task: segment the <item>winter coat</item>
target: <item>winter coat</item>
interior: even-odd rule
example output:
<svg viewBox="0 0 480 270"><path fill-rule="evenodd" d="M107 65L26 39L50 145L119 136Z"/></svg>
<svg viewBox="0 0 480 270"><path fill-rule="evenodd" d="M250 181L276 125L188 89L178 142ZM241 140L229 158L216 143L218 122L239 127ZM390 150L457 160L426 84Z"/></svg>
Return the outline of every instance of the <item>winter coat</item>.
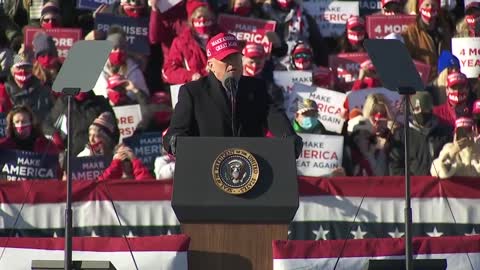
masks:
<svg viewBox="0 0 480 270"><path fill-rule="evenodd" d="M185 5L185 1L182 1L181 3L173 7L169 10L164 13L160 13L159 11L151 11L149 25L149 39L151 44L156 44L161 45L164 57L165 57L169 54L169 50L172 45L173 40L183 32L185 28L188 28L186 10Z"/></svg>
<svg viewBox="0 0 480 270"><path fill-rule="evenodd" d="M438 123L438 119L434 118L432 123L432 127L428 128L421 128L411 122L409 125L409 150L410 148L409 157L410 171L411 175L420 176L430 175L430 168L434 159L437 158L443 146L447 143L452 141L452 137L453 131L451 127ZM392 139L392 147L390 153L390 161L389 163L391 176L404 175L405 171L404 150L404 136L403 129L398 131Z"/></svg>
<svg viewBox="0 0 480 270"><path fill-rule="evenodd" d="M34 148L28 150L31 152L42 153L45 153L53 155L60 153L54 143L50 141L42 135L37 137L34 142L33 147ZM17 144L13 138L9 137L3 137L5 138L0 138L0 149L17 150L19 150L17 146Z"/></svg>
<svg viewBox="0 0 480 270"><path fill-rule="evenodd" d="M32 75L30 82L27 88L24 89L19 87L11 76L5 84L5 90L9 97L13 106L18 105L28 105L32 110L35 115L38 122L42 122L49 113L53 105L54 101L50 89L42 85L38 79Z"/></svg>
<svg viewBox="0 0 480 270"><path fill-rule="evenodd" d="M474 143L462 149L459 148L456 143L447 143L443 148L438 158L433 161L430 171L433 176L443 179L455 176L461 176L476 177L480 176L480 146Z"/></svg>
<svg viewBox="0 0 480 270"><path fill-rule="evenodd" d="M149 96L149 90L146 83L144 75L140 67L135 61L130 58L127 58L126 65L126 71L121 71L124 69L120 69L119 74L124 76L126 80L130 80L138 89L142 91ZM93 89L96 95L107 97L107 80L112 74L108 60ZM129 96L133 97L133 94L129 94Z"/></svg>
<svg viewBox="0 0 480 270"><path fill-rule="evenodd" d="M438 48L433 39L427 31L423 29L424 28L418 24L422 23L417 21L417 23L409 25L405 32L402 35L404 39L405 45L413 59L420 61L427 64L431 66L431 69L429 81L433 80L437 74L437 62L441 51L446 50L451 51L450 41L451 43L452 34L447 31L443 31L439 34L440 38Z"/></svg>
<svg viewBox="0 0 480 270"><path fill-rule="evenodd" d="M72 142L72 155L76 156L81 152L88 141L88 128L99 115L104 112L110 112L115 115L107 100L101 96L95 96L90 90L89 97L85 100L79 103L76 99L72 99L72 107L71 116L73 125L71 126L73 139ZM56 131L60 132L65 142L67 133L66 135L67 98L64 96L58 98L49 115L48 115L43 123L43 129L46 134L51 136ZM113 141L118 142L120 134L116 122Z"/></svg>
<svg viewBox="0 0 480 270"><path fill-rule="evenodd" d="M122 164L122 160L117 159L113 159L109 167L104 171L102 175L98 177L98 181L104 180L117 179L121 179L123 172ZM133 169L134 179L132 180L151 180L155 179L150 173L147 167L142 163L140 159L137 158L132 160L131 161Z"/></svg>
<svg viewBox="0 0 480 270"><path fill-rule="evenodd" d="M179 36L174 39L168 55L165 60L163 67L163 70L165 81L171 84L183 84L191 81L194 74L198 72L201 76L205 76L208 74L207 69L207 59L206 52L195 38L191 28L186 28Z"/></svg>

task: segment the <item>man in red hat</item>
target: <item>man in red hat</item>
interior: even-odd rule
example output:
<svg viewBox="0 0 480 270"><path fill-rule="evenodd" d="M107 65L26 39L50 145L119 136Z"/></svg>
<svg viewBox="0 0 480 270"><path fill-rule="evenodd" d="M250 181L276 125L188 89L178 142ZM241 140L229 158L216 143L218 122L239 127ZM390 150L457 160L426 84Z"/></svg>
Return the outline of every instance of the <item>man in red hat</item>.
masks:
<svg viewBox="0 0 480 270"><path fill-rule="evenodd" d="M168 131L163 138L163 144L168 153L175 154L176 136L193 136L226 137L234 136L245 137L264 137L265 129L269 129L274 135L283 137L294 136L296 140L296 155L300 153L302 146L302 139L296 135L283 109L275 104L268 93L265 81L254 77L243 76L242 57L238 40L231 34L220 33L210 39L207 44L206 49L208 59L207 64L210 73L196 81L189 82L181 87L179 91L178 102L173 113Z"/></svg>
<svg viewBox="0 0 480 270"><path fill-rule="evenodd" d="M467 78L463 73L455 72L448 75L447 80L447 89L446 87L447 102L444 104L435 107L433 111L434 115L438 117L440 122L454 128L456 119L463 116L469 116L470 114L471 103L469 100L470 93Z"/></svg>

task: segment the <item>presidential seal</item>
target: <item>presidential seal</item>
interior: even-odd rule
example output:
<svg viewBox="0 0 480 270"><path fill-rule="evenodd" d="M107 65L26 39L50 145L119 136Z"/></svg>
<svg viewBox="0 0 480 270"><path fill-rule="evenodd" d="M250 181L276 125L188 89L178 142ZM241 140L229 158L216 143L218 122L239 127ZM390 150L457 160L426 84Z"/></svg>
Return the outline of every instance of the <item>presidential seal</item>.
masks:
<svg viewBox="0 0 480 270"><path fill-rule="evenodd" d="M216 158L212 167L212 173L214 182L220 189L229 194L238 195L246 193L254 187L257 182L259 174L259 167L256 159L252 154L245 150L236 148L232 148L224 151Z"/></svg>

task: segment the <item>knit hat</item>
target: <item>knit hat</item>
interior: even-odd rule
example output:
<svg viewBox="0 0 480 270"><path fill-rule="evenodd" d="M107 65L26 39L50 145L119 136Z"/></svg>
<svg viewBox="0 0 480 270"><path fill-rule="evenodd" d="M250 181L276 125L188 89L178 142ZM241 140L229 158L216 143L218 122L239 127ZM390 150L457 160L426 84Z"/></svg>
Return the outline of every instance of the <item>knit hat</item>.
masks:
<svg viewBox="0 0 480 270"><path fill-rule="evenodd" d="M260 44L255 43L251 42L246 44L242 52L245 57L252 58L257 57L261 58L265 57L265 51L264 47Z"/></svg>
<svg viewBox="0 0 480 270"><path fill-rule="evenodd" d="M402 0L382 0L381 2L382 8L386 5L393 2L393 3L397 3L401 4L405 2Z"/></svg>
<svg viewBox="0 0 480 270"><path fill-rule="evenodd" d="M32 66L32 64L31 62L25 55L21 54L15 54L14 56L13 63L12 67L17 67Z"/></svg>
<svg viewBox="0 0 480 270"><path fill-rule="evenodd" d="M480 114L480 99L478 99L473 103L472 114Z"/></svg>
<svg viewBox="0 0 480 270"><path fill-rule="evenodd" d="M229 55L235 53L241 53L240 49L239 42L236 37L230 34L224 33L219 33L208 41L206 49L208 59L214 58L221 61L222 60Z"/></svg>
<svg viewBox="0 0 480 270"><path fill-rule="evenodd" d="M466 83L467 85L467 78L464 74L459 72L455 72L448 75L447 80L447 87L450 87L455 86L461 84L465 85Z"/></svg>
<svg viewBox="0 0 480 270"><path fill-rule="evenodd" d="M41 18L47 14L50 13L55 13L60 14L60 9L57 3L58 2L52 1L47 1L43 6L41 10Z"/></svg>
<svg viewBox="0 0 480 270"><path fill-rule="evenodd" d="M348 121L347 131L350 133L356 132L357 131L364 130L369 132L372 133L373 129L373 127L369 119L368 119L361 115L359 115L353 118Z"/></svg>
<svg viewBox="0 0 480 270"><path fill-rule="evenodd" d="M297 112L298 114L302 114L309 111L313 111L318 112L318 106L316 102L310 99L299 99L297 103Z"/></svg>
<svg viewBox="0 0 480 270"><path fill-rule="evenodd" d="M111 41L113 44L114 48L117 48L126 49L128 45L126 37L124 34L115 32L117 33L112 33L107 36L106 40Z"/></svg>
<svg viewBox="0 0 480 270"><path fill-rule="evenodd" d="M35 60L39 55L47 53L49 55L57 57L58 56L58 52L54 42L53 38L44 32L37 32L34 37L33 42L33 48Z"/></svg>
<svg viewBox="0 0 480 270"><path fill-rule="evenodd" d="M118 74L114 74L110 76L107 81L107 89L114 89L114 88L127 82L127 81L123 75Z"/></svg>
<svg viewBox="0 0 480 270"><path fill-rule="evenodd" d="M460 69L460 62L458 58L449 51L445 50L443 50L438 60L437 70L439 75L444 69L454 67Z"/></svg>
<svg viewBox="0 0 480 270"><path fill-rule="evenodd" d="M422 108L422 111L432 111L433 107L433 103L432 98L429 92L423 91L417 91L414 95L410 97L411 105L412 103L413 108L419 107Z"/></svg>
<svg viewBox="0 0 480 270"><path fill-rule="evenodd" d="M209 8L209 6L207 2L206 1L198 0L187 0L186 4L187 18L190 18L191 16L197 8L201 7L205 7Z"/></svg>
<svg viewBox="0 0 480 270"><path fill-rule="evenodd" d="M92 126L96 126L98 127L106 133L110 138L114 136L115 126L115 120L116 122L114 115L110 112L103 112L96 118L90 127Z"/></svg>
<svg viewBox="0 0 480 270"><path fill-rule="evenodd" d="M350 30L357 26L360 26L365 27L365 22L363 18L359 16L351 16L347 21L347 30Z"/></svg>

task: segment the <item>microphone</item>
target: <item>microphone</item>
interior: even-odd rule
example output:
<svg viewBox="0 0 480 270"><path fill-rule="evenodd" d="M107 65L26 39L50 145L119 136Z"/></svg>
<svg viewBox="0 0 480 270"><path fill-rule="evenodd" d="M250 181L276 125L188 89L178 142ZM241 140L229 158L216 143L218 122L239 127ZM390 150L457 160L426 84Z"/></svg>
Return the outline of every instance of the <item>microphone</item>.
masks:
<svg viewBox="0 0 480 270"><path fill-rule="evenodd" d="M232 136L237 136L235 129L236 123L236 119L235 115L236 109L236 96L238 88L238 80L231 73L227 72L223 78L222 83L223 86L229 94L230 95L231 109L232 119L231 117L232 125Z"/></svg>

